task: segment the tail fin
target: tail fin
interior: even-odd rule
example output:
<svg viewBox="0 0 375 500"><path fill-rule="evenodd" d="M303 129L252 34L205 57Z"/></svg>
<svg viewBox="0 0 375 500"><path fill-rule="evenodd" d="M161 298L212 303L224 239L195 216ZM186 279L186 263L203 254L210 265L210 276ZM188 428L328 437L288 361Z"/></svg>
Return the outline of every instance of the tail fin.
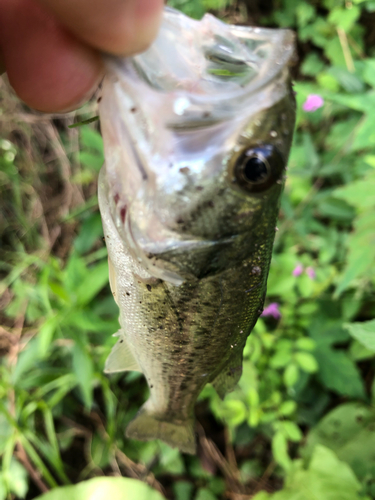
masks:
<svg viewBox="0 0 375 500"><path fill-rule="evenodd" d="M148 409L144 406L138 413L136 417L130 422L126 430L126 435L128 438L145 441L156 439L160 439L170 446L179 448L181 452L192 454L196 454L196 444L194 430L194 422L193 418L176 423L162 420L162 416L156 414Z"/></svg>

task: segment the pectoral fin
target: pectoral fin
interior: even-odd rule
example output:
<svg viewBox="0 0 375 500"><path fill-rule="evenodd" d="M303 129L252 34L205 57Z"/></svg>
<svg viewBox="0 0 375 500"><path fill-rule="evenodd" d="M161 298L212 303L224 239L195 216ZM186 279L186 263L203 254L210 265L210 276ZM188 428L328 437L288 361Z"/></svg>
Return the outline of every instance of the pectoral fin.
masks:
<svg viewBox="0 0 375 500"><path fill-rule="evenodd" d="M126 371L137 371L142 372L141 368L133 355L127 343L124 335L121 330L118 333L119 339L112 349L112 350L105 363L104 373L112 373Z"/></svg>

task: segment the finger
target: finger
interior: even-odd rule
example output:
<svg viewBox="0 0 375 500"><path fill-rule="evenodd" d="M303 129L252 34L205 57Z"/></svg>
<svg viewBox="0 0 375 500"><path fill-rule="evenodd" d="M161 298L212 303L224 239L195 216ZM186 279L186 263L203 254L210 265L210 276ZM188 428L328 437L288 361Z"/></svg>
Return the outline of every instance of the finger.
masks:
<svg viewBox="0 0 375 500"><path fill-rule="evenodd" d="M42 111L62 111L73 108L92 94L97 85L102 73L102 63L99 54L79 41L59 24L50 13L46 11L34 0L0 0L0 49L10 82L20 98L30 106Z"/></svg>
<svg viewBox="0 0 375 500"><path fill-rule="evenodd" d="M156 36L161 18L164 0L39 0L44 6L50 8L62 23L78 37L99 50L119 55L128 55L145 50Z"/></svg>

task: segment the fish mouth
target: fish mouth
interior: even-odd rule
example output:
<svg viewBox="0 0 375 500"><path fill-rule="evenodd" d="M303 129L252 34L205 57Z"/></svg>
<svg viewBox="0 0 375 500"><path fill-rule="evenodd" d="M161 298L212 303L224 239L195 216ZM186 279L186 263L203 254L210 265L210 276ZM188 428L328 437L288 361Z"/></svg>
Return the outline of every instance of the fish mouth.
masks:
<svg viewBox="0 0 375 500"><path fill-rule="evenodd" d="M147 51L132 58L132 64L140 80L145 81L152 88L166 92L180 91L205 98L222 99L224 92L227 98L233 93L247 94L253 93L274 79L293 59L295 34L289 29L273 29L227 25L208 13L199 21L190 18L178 11L167 7L164 12L162 27L156 40ZM177 114L182 113L186 103L179 102L175 107ZM174 43L169 43L172 38Z"/></svg>
<svg viewBox="0 0 375 500"><path fill-rule="evenodd" d="M126 81L125 93L132 96L145 116L154 116L158 124L162 115L168 129L197 128L233 118L245 109L250 116L280 100L285 93L285 81L289 76L288 66L293 62L295 35L291 30L233 26L223 23L208 13L198 22L171 8L165 8L162 27L155 42L143 53L124 60L106 55L107 66L120 82ZM143 96L140 101L136 96Z"/></svg>

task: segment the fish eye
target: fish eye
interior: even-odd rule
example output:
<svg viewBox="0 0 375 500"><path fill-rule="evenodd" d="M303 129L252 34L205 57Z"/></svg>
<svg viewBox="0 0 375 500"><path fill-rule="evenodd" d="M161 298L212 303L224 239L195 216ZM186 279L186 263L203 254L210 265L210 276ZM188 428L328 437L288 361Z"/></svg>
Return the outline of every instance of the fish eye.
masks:
<svg viewBox="0 0 375 500"><path fill-rule="evenodd" d="M284 162L282 156L275 146L271 145L264 145L247 149L239 156L236 162L234 170L235 180L242 188L252 192L259 192L267 189L281 178L284 167Z"/></svg>

